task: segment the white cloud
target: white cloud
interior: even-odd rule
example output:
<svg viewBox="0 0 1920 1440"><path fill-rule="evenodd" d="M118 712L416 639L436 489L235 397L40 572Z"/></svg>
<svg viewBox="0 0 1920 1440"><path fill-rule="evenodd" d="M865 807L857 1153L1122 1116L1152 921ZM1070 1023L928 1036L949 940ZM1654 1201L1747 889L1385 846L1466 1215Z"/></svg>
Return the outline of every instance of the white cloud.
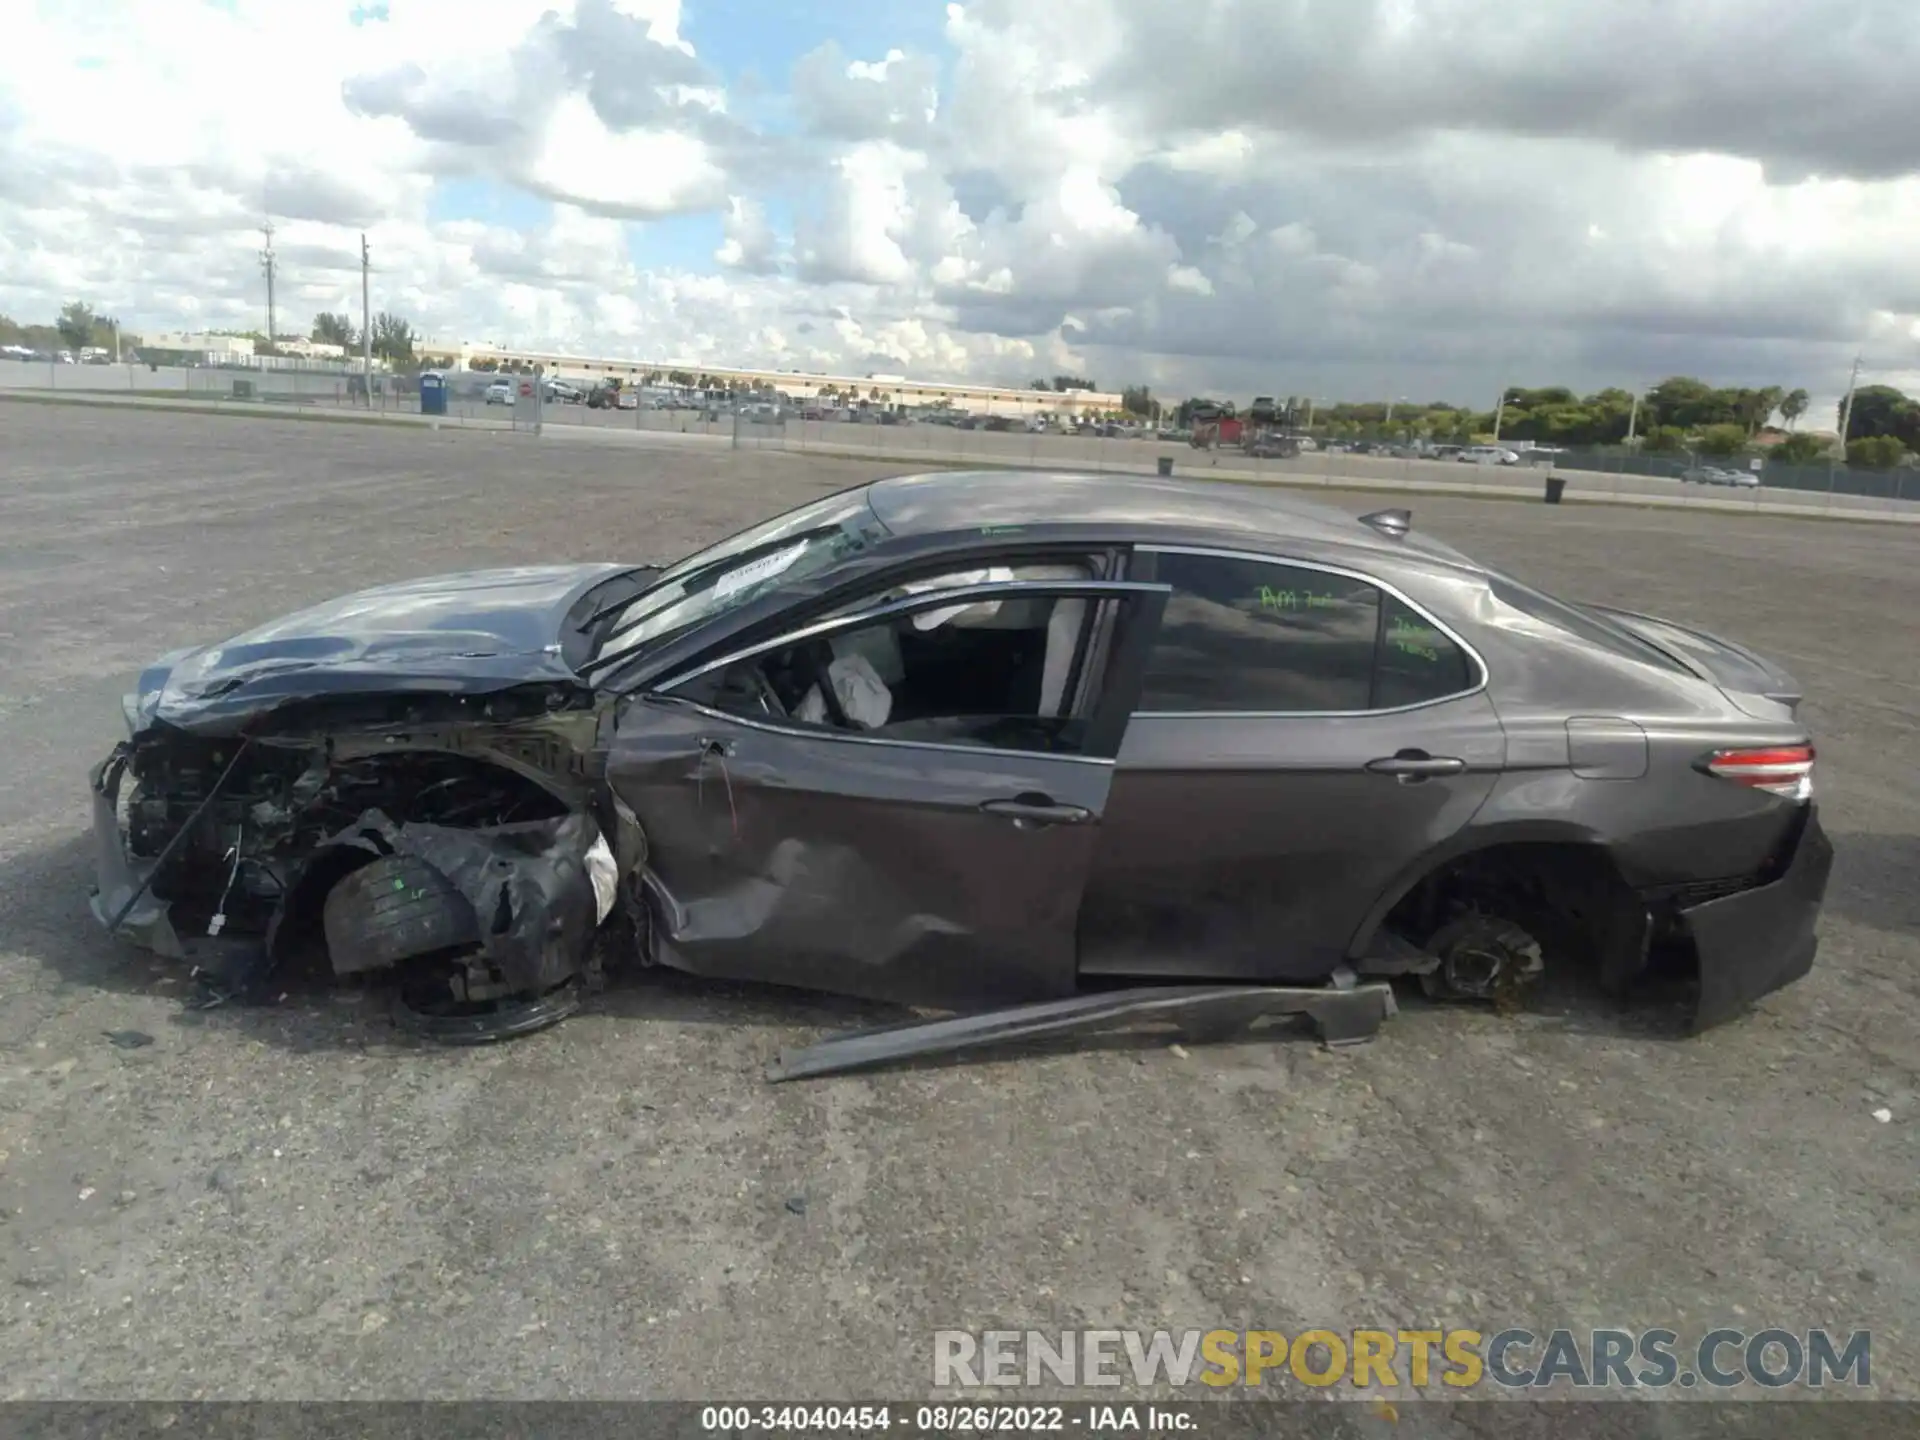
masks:
<svg viewBox="0 0 1920 1440"><path fill-rule="evenodd" d="M753 274L767 274L777 269L779 244L762 206L753 199L736 195L729 198L724 224L724 239L714 258L727 268Z"/></svg>
<svg viewBox="0 0 1920 1440"><path fill-rule="evenodd" d="M1051 366L1170 387L1477 398L1520 379L1592 388L1692 370L1722 381L1834 388L1856 350L1920 370L1920 150L1920 29L1903 22L1911 0L1800 0L1764 13L1732 0L1677 7L1512 6L1488 0L981 0L949 6L939 46L873 26L795 58L784 94L735 88L687 40L695 0L391 0L388 19L354 23L350 6L277 0L90 0L89 5L13 4L0 57L0 311L32 319L84 297L140 326L259 323L258 226L265 209L277 216L284 316L357 306L359 231L374 244L377 304L404 310L428 333L686 357L1011 378ZM432 220L437 184L484 181L553 203L542 225ZM715 215L722 239L678 268L638 269L654 219Z"/></svg>
<svg viewBox="0 0 1920 1440"><path fill-rule="evenodd" d="M1174 265L1168 270L1167 283L1170 288L1208 297L1214 293L1212 282L1202 271L1192 266Z"/></svg>
<svg viewBox="0 0 1920 1440"><path fill-rule="evenodd" d="M697 137L673 130L609 131L584 97L569 96L556 103L537 147L516 178L533 192L591 207L608 214L654 217L713 207L725 197L727 178L708 149Z"/></svg>

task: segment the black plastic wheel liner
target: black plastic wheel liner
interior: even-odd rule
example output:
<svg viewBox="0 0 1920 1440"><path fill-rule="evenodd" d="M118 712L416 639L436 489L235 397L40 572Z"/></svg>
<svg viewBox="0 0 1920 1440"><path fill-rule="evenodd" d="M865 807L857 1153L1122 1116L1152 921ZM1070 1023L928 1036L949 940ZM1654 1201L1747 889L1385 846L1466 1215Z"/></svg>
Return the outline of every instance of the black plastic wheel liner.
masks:
<svg viewBox="0 0 1920 1440"><path fill-rule="evenodd" d="M439 870L419 856L398 854L375 859L336 882L323 905L323 924L327 948L335 974L346 975L384 968L426 953L477 946L480 927L472 905Z"/></svg>
<svg viewBox="0 0 1920 1440"><path fill-rule="evenodd" d="M338 855L415 856L437 871L471 906L479 923L478 952L521 995L544 995L579 970L591 946L598 921L595 896L586 858L600 831L588 814L472 830L426 824L396 824L375 808L321 846L307 864L311 871L339 863Z"/></svg>
<svg viewBox="0 0 1920 1440"><path fill-rule="evenodd" d="M577 979L570 978L540 995L511 996L477 1007L461 1007L463 1013L441 1013L420 1009L409 998L404 984L394 997L394 1013L403 1027L420 1036L446 1045L478 1045L498 1042L551 1027L578 1011L582 993Z"/></svg>

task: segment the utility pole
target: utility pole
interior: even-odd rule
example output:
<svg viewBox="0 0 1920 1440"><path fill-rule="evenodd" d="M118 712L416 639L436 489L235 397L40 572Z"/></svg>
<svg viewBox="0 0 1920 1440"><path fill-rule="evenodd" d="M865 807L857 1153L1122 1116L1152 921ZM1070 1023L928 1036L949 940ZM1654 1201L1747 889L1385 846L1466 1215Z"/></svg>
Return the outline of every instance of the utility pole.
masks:
<svg viewBox="0 0 1920 1440"><path fill-rule="evenodd" d="M1843 453L1847 442L1858 379L1863 361L1857 357L1853 364L1841 416L1839 443Z"/></svg>
<svg viewBox="0 0 1920 1440"><path fill-rule="evenodd" d="M276 340L275 283L277 263L272 244L274 227L269 216L261 228L265 243L260 253L260 261L266 284L267 326L267 349L271 352Z"/></svg>
<svg viewBox="0 0 1920 1440"><path fill-rule="evenodd" d="M1857 356L1853 364L1840 418L1840 431L1836 452L1830 452L1829 477L1829 492L1833 491L1836 467L1845 456L1856 389L1862 363L1862 359Z"/></svg>
<svg viewBox="0 0 1920 1440"><path fill-rule="evenodd" d="M1503 418L1505 399L1505 389L1503 388L1496 407L1492 440L1496 446L1499 442Z"/></svg>
<svg viewBox="0 0 1920 1440"><path fill-rule="evenodd" d="M1625 442L1627 448L1631 450L1636 441L1637 433L1637 420L1641 402L1641 395L1637 390L1633 396L1630 410L1629 425Z"/></svg>
<svg viewBox="0 0 1920 1440"><path fill-rule="evenodd" d="M363 375L367 389L368 407L372 409L372 392L370 300L370 251L366 235L362 232L362 307L363 313L362 342Z"/></svg>

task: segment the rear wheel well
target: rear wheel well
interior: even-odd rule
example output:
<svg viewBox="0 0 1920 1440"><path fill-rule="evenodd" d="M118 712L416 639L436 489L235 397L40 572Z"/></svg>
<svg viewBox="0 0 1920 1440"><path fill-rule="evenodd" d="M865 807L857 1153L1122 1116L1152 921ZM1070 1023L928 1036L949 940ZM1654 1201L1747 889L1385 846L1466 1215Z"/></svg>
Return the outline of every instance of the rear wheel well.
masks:
<svg viewBox="0 0 1920 1440"><path fill-rule="evenodd" d="M1422 949L1461 915L1476 912L1522 928L1538 942L1548 970L1576 966L1593 971L1609 991L1623 987L1645 968L1652 928L1646 906L1603 845L1574 841L1522 841L1497 844L1449 859L1420 880L1390 908L1381 929Z"/></svg>

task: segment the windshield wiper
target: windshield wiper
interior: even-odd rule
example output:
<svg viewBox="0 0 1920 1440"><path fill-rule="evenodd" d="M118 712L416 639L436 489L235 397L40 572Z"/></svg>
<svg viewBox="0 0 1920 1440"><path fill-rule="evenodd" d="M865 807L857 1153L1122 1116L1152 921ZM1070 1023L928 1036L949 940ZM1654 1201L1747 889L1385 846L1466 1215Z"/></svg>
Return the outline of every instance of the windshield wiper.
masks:
<svg viewBox="0 0 1920 1440"><path fill-rule="evenodd" d="M648 585L618 601L613 601L596 609L576 627L576 633L585 633L601 620L630 604L653 586ZM641 571L658 567L641 565L617 572L606 579L601 585L613 584Z"/></svg>
<svg viewBox="0 0 1920 1440"><path fill-rule="evenodd" d="M752 547L737 554L716 558L675 579L682 583L707 573L717 566L744 563L795 544L835 533L841 526L825 526L793 534ZM619 601L610 602L594 611L578 628L583 633L604 618L629 606L647 594L661 582L657 580L654 584Z"/></svg>
<svg viewBox="0 0 1920 1440"><path fill-rule="evenodd" d="M799 544L845 532L845 525L835 524L793 533L749 548L736 554L718 558L676 578L676 583L684 584L719 568L732 569ZM598 655L579 667L577 673L584 678L605 667L631 657L637 646L629 646L613 654ZM586 629L598 620L638 602L657 587L652 586L623 601L611 603L588 620L582 629ZM865 542L861 537L849 537L855 540L854 549L860 548ZM691 592L684 592L682 598L690 598ZM678 625L675 630L686 628Z"/></svg>
<svg viewBox="0 0 1920 1440"><path fill-rule="evenodd" d="M653 587L649 586L626 596L620 600L610 602L596 609L583 620L575 633L586 633L602 620L616 613L630 605Z"/></svg>

